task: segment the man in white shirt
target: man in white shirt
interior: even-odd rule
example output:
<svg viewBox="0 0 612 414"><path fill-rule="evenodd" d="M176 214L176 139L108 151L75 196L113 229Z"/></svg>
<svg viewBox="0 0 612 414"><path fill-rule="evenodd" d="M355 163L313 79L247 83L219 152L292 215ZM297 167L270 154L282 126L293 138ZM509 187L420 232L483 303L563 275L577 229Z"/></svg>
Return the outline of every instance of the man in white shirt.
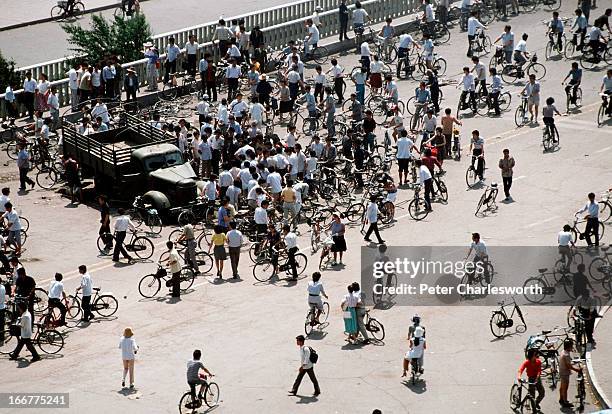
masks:
<svg viewBox="0 0 612 414"><path fill-rule="evenodd" d="M32 74L29 70L25 75L26 77L23 82L23 101L28 113L29 119L30 121L33 120L34 114L34 107L35 93L38 86L36 80L32 79Z"/></svg>
<svg viewBox="0 0 612 414"><path fill-rule="evenodd" d="M77 293L82 290L82 299L81 303L83 312L82 322L86 322L95 317L91 311L91 297L93 293L93 283L90 274L89 274L85 265L80 265L78 270L81 275L81 281L79 285L76 290Z"/></svg>
<svg viewBox="0 0 612 414"><path fill-rule="evenodd" d="M487 248L484 242L482 241L479 233L472 233L472 242L469 249L465 259L467 260L472 252L474 252L473 262L475 266L474 271L470 275L468 279L468 284L472 283L474 273L479 271L478 263L484 269L485 280L488 284L490 276L487 270L489 266L481 265L488 261L489 257Z"/></svg>
<svg viewBox="0 0 612 414"><path fill-rule="evenodd" d="M415 161L415 165L418 170L419 178L419 183L424 190L424 198L426 210L432 211L431 204L431 199L434 195L433 182L432 175L428 167L422 163L423 162L419 159Z"/></svg>
<svg viewBox="0 0 612 414"><path fill-rule="evenodd" d="M356 34L360 31L358 30L363 28L366 22L370 20L368 13L363 9L361 4L358 0L355 4L355 8L353 11L353 28Z"/></svg>
<svg viewBox="0 0 612 414"><path fill-rule="evenodd" d="M31 363L38 361L41 359L38 353L32 343L32 314L29 312L25 303L19 302L17 306L18 310L21 315L19 322L21 329L20 336L16 348L9 355L9 357L12 361L17 359L24 345L32 355Z"/></svg>
<svg viewBox="0 0 612 414"><path fill-rule="evenodd" d="M48 95L47 102L52 120L52 130L55 131L59 125L59 100L57 94L57 86L52 86Z"/></svg>
<svg viewBox="0 0 612 414"><path fill-rule="evenodd" d="M486 30L486 28L477 18L477 12L472 12L467 24L468 46L467 57L472 57L472 45L478 33L478 29Z"/></svg>
<svg viewBox="0 0 612 414"><path fill-rule="evenodd" d="M244 238L241 232L236 229L237 225L233 220L229 224L230 229L226 234L230 259L232 270L234 280L239 278L238 270L238 266L240 257L240 251L241 247L244 242Z"/></svg>
<svg viewBox="0 0 612 414"><path fill-rule="evenodd" d="M290 231L290 224L285 224L282 229L284 238L284 242L285 246L288 256L288 264L291 270L292 277L290 279L293 281L297 281L298 274L297 269L297 263L295 259L295 256L298 251L297 240L297 235L293 232ZM301 269L302 272L305 269Z"/></svg>
<svg viewBox="0 0 612 414"><path fill-rule="evenodd" d="M264 234L267 232L268 220L267 209L269 206L269 202L266 200L262 201L260 206L255 209L254 216L254 220L256 224L257 234Z"/></svg>
<svg viewBox="0 0 612 414"><path fill-rule="evenodd" d="M239 79L241 75L241 68L235 65L237 63L236 59L231 59L231 65L226 68L226 82L228 86L228 100L232 100L236 94L238 90L239 84Z"/></svg>
<svg viewBox="0 0 612 414"><path fill-rule="evenodd" d="M14 240L15 246L15 255L19 256L21 252L21 228L22 228L19 215L13 208L12 203L8 202L4 205L5 211L2 216L0 221L4 222L6 219L6 224L5 228L9 233L6 242L7 244L11 244Z"/></svg>
<svg viewBox="0 0 612 414"><path fill-rule="evenodd" d="M102 117L102 122L103 122L108 125L110 121L110 119L107 106L102 101L99 97L93 109L92 107L91 114L91 118L95 120L98 116Z"/></svg>
<svg viewBox="0 0 612 414"><path fill-rule="evenodd" d="M62 299L67 302L66 294L65 294L62 280L64 276L60 273L55 273L55 280L51 282L48 292L48 307L51 312L53 308L59 308L61 315L60 326L65 326L65 317L67 310L61 300Z"/></svg>
<svg viewBox="0 0 612 414"><path fill-rule="evenodd" d="M306 24L307 29L308 33L304 40L305 54L307 59L309 56L311 47L316 48L320 37L319 31L318 27L314 24L312 19L307 19Z"/></svg>
<svg viewBox="0 0 612 414"><path fill-rule="evenodd" d="M10 188L6 187L5 187L1 189L2 195L0 195L0 212L4 213L7 209L5 207L6 203L10 202Z"/></svg>
<svg viewBox="0 0 612 414"><path fill-rule="evenodd" d="M297 393L298 389L305 374L307 373L314 386L314 392L313 396L317 397L320 393L319 384L314 372L313 364L310 359L311 353L311 348L304 345L305 339L303 335L296 336L296 343L299 348L300 362L299 372L291 390L289 390L289 394L295 396Z"/></svg>
<svg viewBox="0 0 612 414"><path fill-rule="evenodd" d="M114 227L115 235L115 244L113 254L113 261L118 263L119 259L119 253L120 253L129 261L127 262L131 264L133 261L132 257L128 254L123 245L128 229L135 231L135 227L128 216L123 208L119 208L118 211L119 217L115 221Z"/></svg>
<svg viewBox="0 0 612 414"><path fill-rule="evenodd" d="M372 195L370 198L370 202L366 211L363 224L366 225L369 223L368 231L365 234L364 241L371 242L370 236L373 231L378 240L378 244L383 244L386 242L381 238L377 224L378 220L378 209L376 196Z"/></svg>
<svg viewBox="0 0 612 414"><path fill-rule="evenodd" d="M231 112L234 116L236 118L237 122L241 122L242 118L247 114L249 107L247 103L242 100L243 96L241 93L237 93L236 98L230 103L229 108Z"/></svg>
<svg viewBox="0 0 612 414"><path fill-rule="evenodd" d="M558 244L558 252L565 263L564 267L569 273L570 266L573 260L570 248L575 246L573 239L573 235L571 232L571 226L565 224L563 230L559 232L557 236Z"/></svg>
<svg viewBox="0 0 612 414"><path fill-rule="evenodd" d="M185 44L185 48L187 56L187 71L191 76L195 77L197 57L198 53L199 45L196 41L195 35L189 35L189 41Z"/></svg>
<svg viewBox="0 0 612 414"><path fill-rule="evenodd" d="M588 202L583 208L576 212L576 215L581 214L586 212L587 213L584 217L587 222L585 230L583 234L586 240L589 247L593 246L591 235L594 235L595 239L594 246L599 246L600 235L599 234L599 206L595 199L595 194L591 192L588 195Z"/></svg>
<svg viewBox="0 0 612 414"><path fill-rule="evenodd" d="M527 44L526 42L528 38L528 34L524 33L521 39L514 49L514 60L518 67L518 74L520 79L523 75L522 74L522 67L527 61L529 54L527 51Z"/></svg>
<svg viewBox="0 0 612 414"><path fill-rule="evenodd" d="M274 200L277 200L282 190L282 184L281 186L282 179L281 175L277 172L275 167L269 166L269 173L266 182L270 187L270 192Z"/></svg>
<svg viewBox="0 0 612 414"><path fill-rule="evenodd" d="M462 91L460 97L460 109L462 110L468 107L472 108L473 112L476 112L475 85L475 80L474 75L470 73L470 69L466 65L463 69L464 74L461 80L462 86ZM469 94L469 102L466 102L466 98Z"/></svg>

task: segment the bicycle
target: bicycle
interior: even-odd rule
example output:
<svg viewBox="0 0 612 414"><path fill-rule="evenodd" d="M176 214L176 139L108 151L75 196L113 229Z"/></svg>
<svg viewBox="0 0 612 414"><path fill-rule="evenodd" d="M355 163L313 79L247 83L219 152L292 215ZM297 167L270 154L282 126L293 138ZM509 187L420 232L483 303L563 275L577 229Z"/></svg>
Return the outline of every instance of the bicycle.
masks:
<svg viewBox="0 0 612 414"><path fill-rule="evenodd" d="M580 364L579 372L576 378L577 387L577 392L576 397L578 401L578 412L583 412L585 407L586 391L585 378L582 365L586 360L581 358L572 359L572 364Z"/></svg>
<svg viewBox="0 0 612 414"><path fill-rule="evenodd" d="M490 36L485 34L484 31L479 29L476 33L474 40L472 41L472 45L471 49L472 51L472 55L478 57L489 54L492 46L492 42Z"/></svg>
<svg viewBox="0 0 612 414"><path fill-rule="evenodd" d="M477 113L482 116L488 116L493 109L493 102L491 96L491 92L487 95L480 96L477 100ZM504 92L500 93L497 100L500 112L504 112L508 110L512 100L510 92Z"/></svg>
<svg viewBox="0 0 612 414"><path fill-rule="evenodd" d="M370 310L366 310L364 322L366 330L371 333L374 339L378 342L382 342L385 336L385 332L383 324L375 318L370 316Z"/></svg>
<svg viewBox="0 0 612 414"><path fill-rule="evenodd" d="M131 236L128 242L124 242L125 251L134 253L139 259L144 260L151 258L155 250L153 242L147 236L138 236L136 231L131 231ZM109 256L113 254L112 248L107 249L106 247L112 239L112 243L116 243L116 237L110 233L104 233L97 238L97 246L101 255L104 256Z"/></svg>
<svg viewBox="0 0 612 414"><path fill-rule="evenodd" d="M61 161L57 161L49 165L42 166L39 170L36 175L36 183L42 188L49 190L53 189L57 184L61 184L67 181L66 180L64 165Z"/></svg>
<svg viewBox="0 0 612 414"><path fill-rule="evenodd" d="M586 220L579 221L578 215L576 215L572 224L571 225L571 231L573 235L573 240L575 244L578 240L578 239L582 240L586 240L586 232L580 232L577 226L580 223L586 222ZM600 221L598 223L598 230L599 230L598 234L599 238L596 242L600 242L602 240L605 229L605 225ZM594 232L591 232L590 235L594 235Z"/></svg>
<svg viewBox="0 0 612 414"><path fill-rule="evenodd" d="M328 58L330 54L328 50L325 46L312 45L308 54L305 54L304 43L303 41L297 41L295 44L302 59L307 60L312 59L316 63L322 65L326 63Z"/></svg>
<svg viewBox="0 0 612 414"><path fill-rule="evenodd" d="M510 393L510 407L515 412L523 412L535 414L539 412L535 400L529 391L529 385L535 385L535 382L529 382L520 378L512 387Z"/></svg>
<svg viewBox="0 0 612 414"><path fill-rule="evenodd" d="M280 251L274 248L276 258L268 257L263 258L257 261L253 268L253 275L256 280L260 282L266 282L271 280L276 274L274 271L274 262L278 263L277 271L286 273L288 277L293 277L291 268L289 264L289 257L287 251L284 249ZM296 266L298 277L303 273L307 266L308 258L302 253L296 253L295 256Z"/></svg>
<svg viewBox="0 0 612 414"><path fill-rule="evenodd" d="M450 32L445 25L438 21L434 21L432 27L431 31L427 23L421 22L419 24L419 29L415 36L415 40L422 41L424 37L422 35L429 32L431 40L437 45L444 44L450 40L451 36ZM417 22L419 19L417 16Z"/></svg>
<svg viewBox="0 0 612 414"><path fill-rule="evenodd" d="M176 99L180 91L182 95L189 95L195 93L201 92L198 87L198 83L194 77L186 73L188 72L180 72L176 73L169 74L170 77L169 81L164 83L163 87L157 93L158 99L165 101L172 101ZM177 77L182 77L182 83L179 85Z"/></svg>
<svg viewBox="0 0 612 414"><path fill-rule="evenodd" d="M512 296L512 303L507 303L503 301L497 303L501 307L497 310L493 311L490 321L490 329L493 335L497 338L501 338L505 336L506 330L514 325L513 315L516 312L522 324L517 324L515 328L516 332L521 333L526 332L527 326L522 311ZM509 316L506 308L512 305L512 311Z"/></svg>
<svg viewBox="0 0 612 414"><path fill-rule="evenodd" d="M62 326L61 321L61 311L56 307L51 308L47 308L47 313L43 314L40 319L40 323L47 329L53 329ZM66 300L64 301L64 305L66 309L66 318L76 319L80 311L80 310L71 296L67 296Z"/></svg>
<svg viewBox="0 0 612 414"><path fill-rule="evenodd" d="M202 406L202 398L205 404L210 408L216 407L219 403L220 393L218 385L215 382L205 381L205 386L203 398L199 395L196 395L196 399L194 400L191 390L189 390L183 394L179 402L179 414L185 414L190 413L195 414L198 408Z"/></svg>
<svg viewBox="0 0 612 414"><path fill-rule="evenodd" d="M167 271L161 263L157 263L158 268L156 272L151 274L146 275L139 280L138 289L140 294L146 298L151 298L157 295L162 286L162 282L164 282L166 287L172 287L172 275L169 276ZM180 289L181 293L185 293L193 285L195 278L193 270L189 266L185 266L181 269L180 282ZM211 262L211 268L212 266L212 260Z"/></svg>
<svg viewBox="0 0 612 414"><path fill-rule="evenodd" d="M71 7L68 5L68 1L57 1L57 5L53 6L50 13L52 19L65 19L71 17L77 18L83 14L85 10L84 4L80 1L76 1Z"/></svg>
<svg viewBox="0 0 612 414"><path fill-rule="evenodd" d="M326 235L325 239L321 242L322 250L320 255L319 266L319 270L324 270L331 261L333 256L331 253L334 242L331 235Z"/></svg>
<svg viewBox="0 0 612 414"><path fill-rule="evenodd" d="M607 279L609 280L612 276L612 252L609 252L611 246L601 246L600 249L603 253L603 256L601 255L593 259L589 265L589 274L595 281L599 281L603 282Z"/></svg>
<svg viewBox="0 0 612 414"><path fill-rule="evenodd" d="M519 128L529 123L529 120L527 116L528 112L528 97L523 94L518 94L521 98L521 104L517 108L515 114L515 118L514 116L515 123Z"/></svg>
<svg viewBox="0 0 612 414"><path fill-rule="evenodd" d="M559 134L558 130L555 125L549 126L551 125L546 125L543 131L542 144L545 152L553 151L554 149L559 147L560 140L559 139Z"/></svg>
<svg viewBox="0 0 612 414"><path fill-rule="evenodd" d="M156 209L153 208L152 205L145 203L141 196L137 196L132 205L133 208L127 212L129 215L131 220L136 228L139 228L144 223L149 229L148 234L160 234L162 230L163 226L161 219Z"/></svg>
<svg viewBox="0 0 612 414"><path fill-rule="evenodd" d="M604 93L600 93L601 99L602 97L602 102L599 108L597 118L597 123L598 127L602 126L608 121L610 117L611 116L607 114L607 109L609 104L609 100L608 99L610 95Z"/></svg>
<svg viewBox="0 0 612 414"><path fill-rule="evenodd" d="M552 54L556 52L557 56L563 56L567 42L565 34L562 34L561 39L561 45L558 44L556 37L556 33L549 33L548 35L549 39L546 45L545 52L545 59L550 60L554 55Z"/></svg>
<svg viewBox="0 0 612 414"><path fill-rule="evenodd" d="M464 275L461 279L460 284L467 286L475 286L478 282L482 287L486 287L489 284L491 284L494 274L494 268L489 260L482 260L478 262L466 261L465 266L466 270Z"/></svg>
<svg viewBox="0 0 612 414"><path fill-rule="evenodd" d="M599 203L599 217L602 222L608 222L612 216L612 188L607 191L601 194Z"/></svg>
<svg viewBox="0 0 612 414"><path fill-rule="evenodd" d="M541 80L545 76L546 72L546 67L542 64L537 61L537 55L535 52L528 62L526 67L522 69L515 64L508 64L504 66L501 72L502 80L506 83L511 84L515 82L516 80L524 78L525 74L530 75L535 75L537 81Z"/></svg>
<svg viewBox="0 0 612 414"><path fill-rule="evenodd" d="M580 65L585 69L590 70L596 69L600 66L608 65L612 64L612 52L609 51L612 49L605 48L599 52L598 56L591 46L586 42L582 49L582 53L579 60Z"/></svg>
<svg viewBox="0 0 612 414"><path fill-rule="evenodd" d="M412 385L415 385L416 383L420 378L422 374L422 370L419 363L420 358L413 358L410 360L411 370L411 374L410 381Z"/></svg>
<svg viewBox="0 0 612 414"><path fill-rule="evenodd" d="M46 329L44 325L40 323L34 323L35 330L32 337L32 343L36 345L43 353L51 355L59 353L64 347L65 343L63 334L54 329ZM0 341L0 354L8 355L12 353L16 346L16 343L19 335L11 335L11 329L7 326L4 333L4 341Z"/></svg>
<svg viewBox="0 0 612 414"><path fill-rule="evenodd" d="M523 295L528 302L536 304L542 302L546 296L554 296L556 293L556 284L558 283L554 275L554 272L547 274L548 268L540 268L538 271L539 275L528 278L524 283L523 288L524 292ZM550 281L547 275L553 276L554 284Z"/></svg>
<svg viewBox="0 0 612 414"><path fill-rule="evenodd" d="M486 168L486 162L483 156L481 155L478 156L472 155L472 160L466 171L466 183L469 190L475 187L482 181L477 173L477 166L474 165L478 162L482 162L482 167L483 175Z"/></svg>
<svg viewBox="0 0 612 414"><path fill-rule="evenodd" d="M318 311L314 305L311 305L309 310L306 315L304 326L306 336L309 336L311 334L315 327L321 328L326 325L329 314L329 303L325 301L323 303L323 308L317 320L316 315Z"/></svg>
<svg viewBox="0 0 612 414"><path fill-rule="evenodd" d="M566 91L566 112L569 113L570 111L570 106L573 104L576 108L581 106L582 100L582 89L578 86L571 86L573 87L569 89L571 90ZM576 98L574 103L572 103L573 97L573 93L572 88L575 88L575 92ZM572 85L567 85L570 86Z"/></svg>
<svg viewBox="0 0 612 414"><path fill-rule="evenodd" d="M413 200L410 202L408 207L409 213L412 218L417 221L423 220L429 214L430 210L428 209L424 199L420 197L420 192L421 184L415 185L414 194Z"/></svg>
<svg viewBox="0 0 612 414"><path fill-rule="evenodd" d="M95 293L90 302L90 312L96 312L100 317L108 318L112 316L117 312L119 304L117 300L111 292L105 292L101 294L100 293L101 288L97 287L91 288ZM70 295L69 298L74 304L70 307L76 309L78 306L79 312L72 317L76 318L80 314L81 306L81 301L78 297L77 293L74 295Z"/></svg>
<svg viewBox="0 0 612 414"><path fill-rule="evenodd" d="M496 203L496 198L498 194L498 188L496 183L492 183L491 186L487 186L484 191L480 199L475 212L475 216L478 217L480 212L483 217L485 212L492 212L496 211L498 207ZM484 206L484 210L480 211Z"/></svg>

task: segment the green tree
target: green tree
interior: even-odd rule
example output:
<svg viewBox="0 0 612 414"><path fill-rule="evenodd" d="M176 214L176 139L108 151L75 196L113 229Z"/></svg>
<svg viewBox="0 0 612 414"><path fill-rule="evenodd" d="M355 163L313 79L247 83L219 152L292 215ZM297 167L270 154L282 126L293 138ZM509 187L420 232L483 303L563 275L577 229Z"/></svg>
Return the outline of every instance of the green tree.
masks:
<svg viewBox="0 0 612 414"><path fill-rule="evenodd" d="M63 30L69 35L68 42L73 46L69 49L80 56L87 56L91 62L100 62L105 56L116 55L123 63L142 59L142 44L151 37L151 28L144 15L140 13L128 18L117 16L112 20L107 20L99 14L92 15L90 28L84 28L77 24L68 24L62 25Z"/></svg>
<svg viewBox="0 0 612 414"><path fill-rule="evenodd" d="M19 75L15 71L15 64L13 60L10 59L6 60L0 51L0 94L4 92L6 88L10 83L14 88L19 80Z"/></svg>

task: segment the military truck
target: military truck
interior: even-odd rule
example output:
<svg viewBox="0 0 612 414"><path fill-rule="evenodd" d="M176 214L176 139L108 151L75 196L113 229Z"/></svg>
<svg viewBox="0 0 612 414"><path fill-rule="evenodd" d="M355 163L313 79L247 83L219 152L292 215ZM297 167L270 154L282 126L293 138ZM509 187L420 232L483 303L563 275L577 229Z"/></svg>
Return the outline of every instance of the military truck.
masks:
<svg viewBox="0 0 612 414"><path fill-rule="evenodd" d="M96 193L104 195L113 200L131 202L137 195L142 195L142 200L157 210L161 216L167 216L196 201L198 185L202 186L190 164L184 161L181 152L175 144L176 138L129 114L123 112L115 127L103 132L91 133L85 135L78 132L80 122L78 118L64 119L62 131L63 135L63 154L71 154L79 163L83 177L93 177Z"/></svg>

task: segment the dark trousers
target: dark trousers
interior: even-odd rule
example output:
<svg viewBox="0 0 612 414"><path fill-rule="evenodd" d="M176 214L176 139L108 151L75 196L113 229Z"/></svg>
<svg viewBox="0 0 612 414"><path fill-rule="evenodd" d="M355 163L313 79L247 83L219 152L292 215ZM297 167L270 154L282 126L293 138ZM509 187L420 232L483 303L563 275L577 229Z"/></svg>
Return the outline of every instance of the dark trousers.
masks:
<svg viewBox="0 0 612 414"><path fill-rule="evenodd" d="M438 20L445 26L447 25L448 19L448 8L444 6L438 6L437 8L437 12Z"/></svg>
<svg viewBox="0 0 612 414"><path fill-rule="evenodd" d="M171 72L172 74L176 73L177 67L177 63L176 58L173 62L167 61L164 63L165 68L164 83L168 83L169 81L170 76Z"/></svg>
<svg viewBox="0 0 612 414"><path fill-rule="evenodd" d="M347 32L348 28L348 19L346 20L340 20L339 40L341 41L344 40L348 40Z"/></svg>
<svg viewBox="0 0 612 414"><path fill-rule="evenodd" d="M434 112L437 113L440 111L439 104L439 88L434 86L435 87L430 87L431 100L433 104L434 108Z"/></svg>
<svg viewBox="0 0 612 414"><path fill-rule="evenodd" d="M34 116L34 106L35 94L32 92L24 92L23 95L23 102L25 107L26 107L28 114L29 118Z"/></svg>
<svg viewBox="0 0 612 414"><path fill-rule="evenodd" d="M308 374L309 377L314 386L314 390L315 394L319 394L320 392L319 384L314 372L314 368L307 369L301 369L298 374L292 388L293 392L297 393L298 389L305 374Z"/></svg>
<svg viewBox="0 0 612 414"><path fill-rule="evenodd" d="M5 338L5 318L6 310L4 309L0 309L0 342L3 342Z"/></svg>
<svg viewBox="0 0 612 414"><path fill-rule="evenodd" d="M320 102L323 102L324 96L324 91L323 84L319 83L315 83L315 87L314 92L315 99L318 98Z"/></svg>
<svg viewBox="0 0 612 414"><path fill-rule="evenodd" d="M475 41L475 36L471 35L468 35L468 44L467 57L472 57L472 46L474 39Z"/></svg>
<svg viewBox="0 0 612 414"><path fill-rule="evenodd" d="M187 57L187 70L189 74L190 75L194 77L195 77L196 71L196 62L197 54L188 54Z"/></svg>
<svg viewBox="0 0 612 414"><path fill-rule="evenodd" d="M431 178L424 181L424 199L426 206L427 209L431 209L431 199L434 195L433 178Z"/></svg>
<svg viewBox="0 0 612 414"><path fill-rule="evenodd" d="M369 227L365 235L365 239L369 239L369 237L372 233L373 231L376 236L379 243L382 243L383 241L380 235L377 222L373 223L370 223Z"/></svg>
<svg viewBox="0 0 612 414"><path fill-rule="evenodd" d="M536 404L540 405L539 404L543 399L545 395L545 390L542 384L542 381L540 377L536 378L529 378L529 383L535 382L535 384L531 385L529 385L529 392L531 395L535 397L535 393L537 389L537 391L538 395L536 399Z"/></svg>
<svg viewBox="0 0 612 414"><path fill-rule="evenodd" d="M451 156L452 146L452 134L444 134L445 140L445 148L446 156L449 157Z"/></svg>
<svg viewBox="0 0 612 414"><path fill-rule="evenodd" d="M136 88L126 88L126 102L135 101L137 100L137 92Z"/></svg>
<svg viewBox="0 0 612 414"><path fill-rule="evenodd" d="M483 96L487 96L488 94L487 86L486 81L487 80L478 80L480 81L476 81L480 84L481 88L481 95Z"/></svg>
<svg viewBox="0 0 612 414"><path fill-rule="evenodd" d="M115 94L115 79L106 79L104 85L104 91L105 97L109 98L114 98Z"/></svg>
<svg viewBox="0 0 612 414"><path fill-rule="evenodd" d="M62 303L60 299L56 298L50 298L48 302L48 306L50 311L54 308L58 308L60 310L61 316L60 322L62 325L65 324L65 318L67 310L63 303Z"/></svg>
<svg viewBox="0 0 612 414"><path fill-rule="evenodd" d="M31 338L23 338L19 337L18 343L15 349L12 353L13 357L14 358L18 357L23 347L25 346L32 355L33 358L39 358L39 355L34 346Z"/></svg>
<svg viewBox="0 0 612 414"><path fill-rule="evenodd" d="M586 29L578 29L577 32L574 33L573 38L573 43L577 45L577 49L579 50L582 49L583 45L584 45L584 41L586 34ZM579 44L577 41L577 37L579 33L580 35L580 40Z"/></svg>
<svg viewBox="0 0 612 414"><path fill-rule="evenodd" d="M593 318L586 319L585 322L585 331L588 343L594 343L593 335L595 323L595 317L591 317Z"/></svg>
<svg viewBox="0 0 612 414"><path fill-rule="evenodd" d="M107 225L101 225L99 231L99 236L102 236L106 238L102 241L105 243L105 248L109 249L113 247L113 239L110 233L110 227L107 223Z"/></svg>
<svg viewBox="0 0 612 414"><path fill-rule="evenodd" d="M484 162L483 158L479 157L482 153L482 149L473 149L472 167L473 165L474 167L474 163L477 159L476 172L477 176L482 180L483 179L484 169Z"/></svg>
<svg viewBox="0 0 612 414"><path fill-rule="evenodd" d="M573 84L570 82L565 88L566 95L570 95L570 90L572 90L570 101L573 104L577 103L576 102L576 95L579 84Z"/></svg>
<svg viewBox="0 0 612 414"><path fill-rule="evenodd" d="M584 234L588 245L590 246L593 244L591 240L591 231L595 237L595 246L599 246L599 222L598 218L588 218L587 221L585 230Z"/></svg>
<svg viewBox="0 0 612 414"><path fill-rule="evenodd" d="M500 93L501 92L497 91L489 94L490 102L490 104L494 110L496 115L500 115L501 111L499 105L499 97Z"/></svg>
<svg viewBox="0 0 612 414"><path fill-rule="evenodd" d="M475 96L475 92L473 91L462 91L460 96L461 108L465 110L466 106L475 109L477 105L476 103ZM466 102L466 99L468 96L469 94L469 100L470 101Z"/></svg>
<svg viewBox="0 0 612 414"><path fill-rule="evenodd" d="M172 273L172 292L171 296L174 297L180 297L180 279L181 273L180 271L178 272Z"/></svg>
<svg viewBox="0 0 612 414"><path fill-rule="evenodd" d="M87 322L90 319L94 317L93 313L91 311L91 296L83 296L81 305L83 313L83 318L81 319Z"/></svg>
<svg viewBox="0 0 612 414"><path fill-rule="evenodd" d="M503 183L504 193L507 199L508 198L510 197L510 189L512 185L512 176L508 177L502 177Z"/></svg>
<svg viewBox="0 0 612 414"><path fill-rule="evenodd" d="M341 78L335 78L334 81L334 90L338 98L340 104L341 103L342 103L344 99L343 96L343 86L344 80Z"/></svg>
<svg viewBox="0 0 612 414"><path fill-rule="evenodd" d="M24 191L26 187L26 183L31 185L33 186L34 185L34 181L27 176L28 172L29 172L29 168L19 168L20 184L20 189Z"/></svg>
<svg viewBox="0 0 612 414"><path fill-rule="evenodd" d="M227 79L228 89L228 102L230 102L235 96L238 91L239 83L239 79L237 78L229 78Z"/></svg>
<svg viewBox="0 0 612 414"><path fill-rule="evenodd" d="M123 243L126 237L126 232L117 232L116 231L115 236L116 241L113 254L113 260L118 262L119 258L119 254L121 253L125 258L130 259L131 259L131 257L124 248Z"/></svg>
<svg viewBox="0 0 612 414"><path fill-rule="evenodd" d="M290 266L292 274L293 279L297 279L298 274L297 273L297 264L295 259L295 255L298 251L298 247L293 247L289 249L288 250L288 265Z"/></svg>
<svg viewBox="0 0 612 414"><path fill-rule="evenodd" d="M214 81L206 81L206 93L213 102L218 100L217 99L217 86L216 81L212 80Z"/></svg>
<svg viewBox="0 0 612 414"><path fill-rule="evenodd" d="M240 256L240 247L229 247L229 254L232 271L233 276L236 277L238 276L238 267Z"/></svg>

